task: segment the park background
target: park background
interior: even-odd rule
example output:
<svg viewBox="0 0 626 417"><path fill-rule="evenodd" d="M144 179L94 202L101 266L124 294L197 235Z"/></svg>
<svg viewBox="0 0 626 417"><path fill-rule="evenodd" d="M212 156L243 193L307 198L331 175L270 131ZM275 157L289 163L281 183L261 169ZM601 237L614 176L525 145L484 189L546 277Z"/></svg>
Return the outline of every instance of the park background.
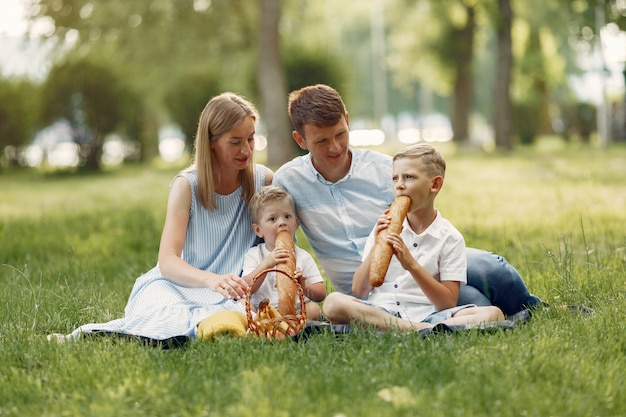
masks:
<svg viewBox="0 0 626 417"><path fill-rule="evenodd" d="M146 162L159 155L173 161L192 145L199 113L210 97L226 90L243 94L256 103L262 116L257 147L270 166L277 167L298 153L286 111L287 92L317 82L333 85L344 97L350 114L354 146L390 145L395 147L421 140L452 141L460 146L507 151L535 142L542 135L556 135L569 143L583 142L602 147L625 140L624 67L626 60L626 7L622 0L428 0L305 1L117 0L5 0L3 8L22 6L14 24L0 33L0 145L2 170L15 166L58 167L93 170L126 162Z"/></svg>
<svg viewBox="0 0 626 417"><path fill-rule="evenodd" d="M107 0L22 0L32 17L28 36L0 35L2 78L0 82L0 286L0 415L93 416L415 416L615 416L626 415L626 340L624 336L626 280L626 152L623 129L624 6L622 1L544 0L239 1ZM430 337L361 331L339 338L325 333L302 343L226 338L165 350L107 338L60 345L46 342L47 333L69 332L83 323L108 321L120 317L135 278L155 264L170 180L188 164L198 115L211 96L227 89L246 95L258 105L263 123L259 128L257 160L275 168L296 154L286 113L286 97L289 90L315 82L330 83L344 95L351 117L351 142L389 154L413 141L429 140L443 152L448 162L447 181L437 206L464 234L468 245L498 252L519 269L530 289L549 305L534 312L531 321L511 331L475 332ZM565 305L592 307L594 315L556 308ZM310 250L301 233L298 243Z"/></svg>

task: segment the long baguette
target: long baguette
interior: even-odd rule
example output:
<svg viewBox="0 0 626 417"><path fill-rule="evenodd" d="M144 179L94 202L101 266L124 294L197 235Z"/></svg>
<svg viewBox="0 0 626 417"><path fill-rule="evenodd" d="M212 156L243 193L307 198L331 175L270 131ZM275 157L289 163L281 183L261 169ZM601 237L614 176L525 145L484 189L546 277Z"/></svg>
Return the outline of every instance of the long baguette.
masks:
<svg viewBox="0 0 626 417"><path fill-rule="evenodd" d="M411 200L409 196L402 195L397 197L392 203L389 210L389 214L391 217L390 223L387 228L378 233L370 258L371 259L369 276L370 284L374 287L380 287L384 281L393 253L393 248L386 240L387 233L400 233L403 222L407 214L411 204Z"/></svg>
<svg viewBox="0 0 626 417"><path fill-rule="evenodd" d="M298 292L298 284L284 274L276 273L276 284L278 296L278 312L283 316L296 314L296 303ZM278 248L284 248L290 251L291 255L287 262L277 264L276 269L283 271L290 277L293 277L296 269L295 247L292 234L284 229L277 234L275 246Z"/></svg>

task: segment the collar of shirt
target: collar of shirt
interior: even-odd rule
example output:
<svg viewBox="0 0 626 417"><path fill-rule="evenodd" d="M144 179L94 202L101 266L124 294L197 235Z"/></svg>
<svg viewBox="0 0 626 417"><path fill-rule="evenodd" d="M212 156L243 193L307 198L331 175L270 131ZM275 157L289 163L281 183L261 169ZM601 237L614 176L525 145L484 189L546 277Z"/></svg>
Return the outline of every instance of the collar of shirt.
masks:
<svg viewBox="0 0 626 417"><path fill-rule="evenodd" d="M411 227L408 221L408 217L404 219L401 233L406 232L408 237L412 238L415 237L422 237L428 235L438 239L442 238L444 234L444 231L439 224L441 221L442 217L439 211L435 209L436 213L436 217L426 229L420 234L415 233Z"/></svg>
<svg viewBox="0 0 626 417"><path fill-rule="evenodd" d="M349 169L347 173L344 177L337 181L333 182L326 180L323 176L313 165L310 153L306 154L306 161L307 165L311 171L315 176L320 183L327 185L339 184L345 181L348 181L351 177L353 172L353 168L355 164L355 159L359 157L353 152L349 150L352 156L351 159L351 163Z"/></svg>

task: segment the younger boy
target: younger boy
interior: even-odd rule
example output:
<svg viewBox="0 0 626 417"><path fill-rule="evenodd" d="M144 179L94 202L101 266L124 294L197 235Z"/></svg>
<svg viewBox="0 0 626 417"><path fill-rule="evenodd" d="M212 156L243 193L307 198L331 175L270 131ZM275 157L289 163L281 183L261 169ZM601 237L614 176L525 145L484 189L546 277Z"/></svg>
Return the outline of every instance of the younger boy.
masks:
<svg viewBox="0 0 626 417"><path fill-rule="evenodd" d="M387 227L390 221L388 209L381 215L365 246L363 262L354 274L352 292L358 297L363 298L369 295L367 301L337 292L329 294L324 304L324 314L334 323L347 324L352 322L358 325L384 330L397 329L404 331L431 327L440 322L450 325L475 324L503 320L503 312L496 306L478 307L472 304L456 306L461 285L466 283L466 259L464 237L439 212L434 206L435 198L443 186L445 171L445 159L435 148L427 144L418 144L406 148L394 155L392 180L394 196L407 195L413 200L400 234L389 233L386 241L392 245L394 254L383 284L374 289L369 282L370 255L377 233Z"/></svg>
<svg viewBox="0 0 626 417"><path fill-rule="evenodd" d="M286 230L293 236L298 226L298 220L295 213L295 205L292 197L284 188L277 186L264 186L251 199L249 207L253 223L252 227L257 236L265 240L264 242L250 249L245 256L243 272L244 279L250 284L256 275L266 269L275 268L276 264L286 262L290 253L285 249L275 248L276 237L279 231ZM318 320L321 316L321 309L315 302L323 301L326 296L326 291L321 274L311 255L306 251L296 246L296 269L294 274L303 289L306 301L307 320ZM251 303L257 308L262 299L269 298L271 306L278 307L278 295L276 287L276 272L269 272L257 279L251 291Z"/></svg>

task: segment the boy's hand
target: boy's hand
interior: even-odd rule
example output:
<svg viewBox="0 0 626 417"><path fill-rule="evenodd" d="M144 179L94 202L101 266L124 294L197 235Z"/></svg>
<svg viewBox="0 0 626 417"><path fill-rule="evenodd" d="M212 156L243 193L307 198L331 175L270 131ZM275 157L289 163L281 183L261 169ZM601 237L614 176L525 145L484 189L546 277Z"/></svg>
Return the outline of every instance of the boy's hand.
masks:
<svg viewBox="0 0 626 417"><path fill-rule="evenodd" d="M411 265L417 262L410 253L408 248L398 233L389 233L387 236L387 241L392 247L395 255L401 265L404 269L409 270Z"/></svg>
<svg viewBox="0 0 626 417"><path fill-rule="evenodd" d="M303 275L301 269L298 267L297 266L294 273L294 277L298 282L303 289L305 288L306 276Z"/></svg>
<svg viewBox="0 0 626 417"><path fill-rule="evenodd" d="M389 214L389 209L386 209L379 217L375 226L376 235L377 234L382 230L386 229L390 223L391 219L391 217Z"/></svg>
<svg viewBox="0 0 626 417"><path fill-rule="evenodd" d="M282 248L275 248L268 256L266 259L269 265L272 267L278 264L287 262L289 258L290 254L289 250Z"/></svg>

